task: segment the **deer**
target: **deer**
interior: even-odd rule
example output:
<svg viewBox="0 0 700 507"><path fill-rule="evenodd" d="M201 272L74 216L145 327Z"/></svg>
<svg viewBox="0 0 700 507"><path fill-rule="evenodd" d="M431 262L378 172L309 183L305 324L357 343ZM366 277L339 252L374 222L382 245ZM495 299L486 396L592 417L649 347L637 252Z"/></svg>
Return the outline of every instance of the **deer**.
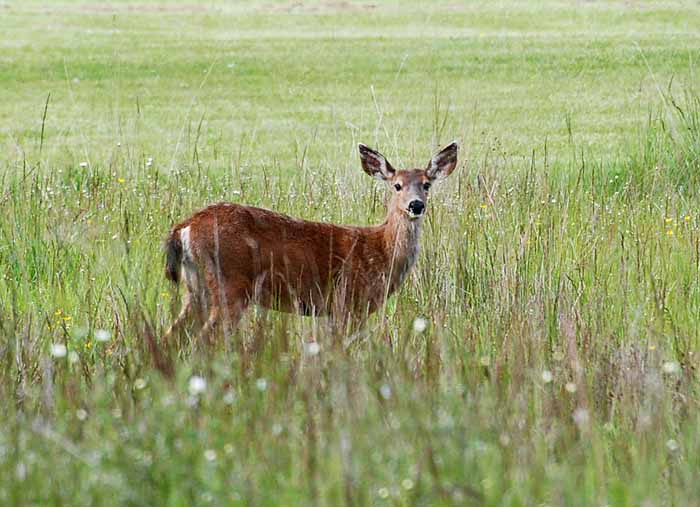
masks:
<svg viewBox="0 0 700 507"><path fill-rule="evenodd" d="M266 209L234 203L219 203L208 206L173 227L165 242L165 277L177 285L184 280L184 293L181 311L163 337L166 342L194 315L201 326L199 340L207 343L222 319L228 324L228 331L233 330L250 304L254 304L269 309L308 316L328 315L361 320L376 311L400 287L415 264L419 254L421 230L426 214L429 190L434 183L448 177L457 167L458 143L453 142L434 155L424 169L395 170L382 154L360 143L358 147L362 169L370 176L386 183L391 193L384 222L379 225L359 226L309 221L295 218Z"/></svg>

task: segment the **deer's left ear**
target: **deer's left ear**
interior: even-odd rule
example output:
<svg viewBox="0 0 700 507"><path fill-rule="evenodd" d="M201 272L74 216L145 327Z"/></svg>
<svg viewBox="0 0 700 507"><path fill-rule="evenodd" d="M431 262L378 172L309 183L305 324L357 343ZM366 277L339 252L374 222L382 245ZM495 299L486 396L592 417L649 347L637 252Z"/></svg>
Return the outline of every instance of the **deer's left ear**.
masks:
<svg viewBox="0 0 700 507"><path fill-rule="evenodd" d="M432 180L445 178L453 172L457 165L457 157L459 146L457 142L455 141L433 156L426 170L426 174Z"/></svg>
<svg viewBox="0 0 700 507"><path fill-rule="evenodd" d="M392 178L395 174L395 170L382 154L370 148L363 144L359 144L358 148L363 169L369 175L378 179L386 181Z"/></svg>

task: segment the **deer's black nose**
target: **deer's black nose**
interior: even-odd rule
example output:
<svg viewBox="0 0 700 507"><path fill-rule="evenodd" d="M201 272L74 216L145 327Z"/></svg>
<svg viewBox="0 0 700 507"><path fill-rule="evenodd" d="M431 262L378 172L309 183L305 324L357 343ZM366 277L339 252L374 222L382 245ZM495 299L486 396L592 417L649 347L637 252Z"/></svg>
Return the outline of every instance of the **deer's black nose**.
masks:
<svg viewBox="0 0 700 507"><path fill-rule="evenodd" d="M414 200L410 202L408 206L408 210L413 214L417 216L422 214L423 213L425 209L425 205L422 201L418 200Z"/></svg>

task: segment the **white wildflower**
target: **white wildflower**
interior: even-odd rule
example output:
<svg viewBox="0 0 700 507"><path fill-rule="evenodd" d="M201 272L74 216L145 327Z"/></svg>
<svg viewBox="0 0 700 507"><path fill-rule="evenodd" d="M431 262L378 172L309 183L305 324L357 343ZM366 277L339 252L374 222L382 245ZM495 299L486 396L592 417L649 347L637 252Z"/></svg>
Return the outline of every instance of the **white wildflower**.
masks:
<svg viewBox="0 0 700 507"><path fill-rule="evenodd" d="M94 334L95 336L95 340L99 342L106 342L110 340L111 336L111 335L110 331L103 329L97 329Z"/></svg>
<svg viewBox="0 0 700 507"><path fill-rule="evenodd" d="M677 362L673 361L666 361L662 366L663 371L668 374L674 374L678 372L680 368L680 366Z"/></svg>
<svg viewBox="0 0 700 507"><path fill-rule="evenodd" d="M226 405L232 405L235 401L235 395L232 391L228 391L223 395L223 400Z"/></svg>
<svg viewBox="0 0 700 507"><path fill-rule="evenodd" d="M587 426L589 419L589 413L587 409L580 407L573 412L572 417L576 425L581 429Z"/></svg>
<svg viewBox="0 0 700 507"><path fill-rule="evenodd" d="M414 333L419 334L423 333L426 330L427 326L427 321L425 318L421 317L416 317L413 322L413 329Z"/></svg>
<svg viewBox="0 0 700 507"><path fill-rule="evenodd" d="M189 380L188 387L189 393L193 396L197 396L205 392L207 385L206 381L203 377L194 375Z"/></svg>
<svg viewBox="0 0 700 507"><path fill-rule="evenodd" d="M383 384L380 388L380 393L383 398L387 400L391 398L392 394L392 392L391 387L387 384Z"/></svg>
<svg viewBox="0 0 700 507"><path fill-rule="evenodd" d="M680 447L677 441L673 439L669 439L666 443L666 446L669 451L673 453L674 452L678 451Z"/></svg>
<svg viewBox="0 0 700 507"><path fill-rule="evenodd" d="M320 345L316 342L310 342L304 344L304 348L305 352L308 356L317 356L320 351Z"/></svg>
<svg viewBox="0 0 700 507"><path fill-rule="evenodd" d="M52 356L56 358L61 358L65 357L67 353L67 349L65 345L60 343L55 343L51 345L50 351Z"/></svg>

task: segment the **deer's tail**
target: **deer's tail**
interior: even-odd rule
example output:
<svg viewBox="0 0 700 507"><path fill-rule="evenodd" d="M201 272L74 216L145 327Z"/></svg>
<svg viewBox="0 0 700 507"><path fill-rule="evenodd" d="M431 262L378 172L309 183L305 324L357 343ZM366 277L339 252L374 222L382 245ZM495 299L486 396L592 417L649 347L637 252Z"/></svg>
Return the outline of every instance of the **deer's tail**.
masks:
<svg viewBox="0 0 700 507"><path fill-rule="evenodd" d="M180 231L179 229L173 230L166 240L165 247L166 259L165 274L166 278L177 284L180 280L180 276L183 253L183 247L180 235Z"/></svg>

